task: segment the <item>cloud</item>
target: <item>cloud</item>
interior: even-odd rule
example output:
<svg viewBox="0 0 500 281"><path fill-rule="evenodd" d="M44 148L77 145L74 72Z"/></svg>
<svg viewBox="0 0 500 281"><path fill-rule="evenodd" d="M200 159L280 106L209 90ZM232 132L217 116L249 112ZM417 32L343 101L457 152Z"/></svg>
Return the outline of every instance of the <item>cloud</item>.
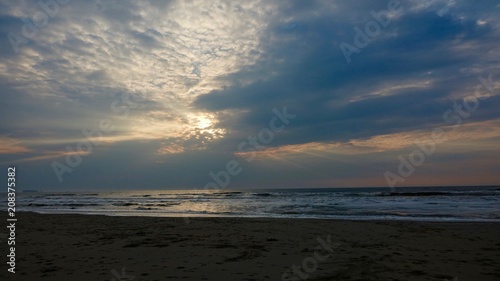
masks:
<svg viewBox="0 0 500 281"><path fill-rule="evenodd" d="M0 154L10 154L25 153L30 151L31 150L21 144L19 140L11 139L13 138L4 137L0 137Z"/></svg>
<svg viewBox="0 0 500 281"><path fill-rule="evenodd" d="M23 115L19 123L39 114L49 115L35 127L37 131L46 130L52 132L59 128L80 130L93 124L105 115L111 115L109 108L117 94L124 93L139 97L146 103L155 105L154 111L149 107L138 107L129 121L120 125L124 134L149 133L154 132L158 138L177 137L179 130L184 131L196 128L197 124L191 123L189 116L194 115L206 116L189 109L190 100L219 86L216 80L219 75L236 71L241 67L252 63L259 52L258 34L263 28L263 18L271 12L263 5L256 8L257 2L238 3L222 2L217 4L198 1L189 3L177 2L145 2L140 4L135 2L97 1L98 2L73 3L60 7L60 11L26 44L20 45L20 53L3 59L1 76L6 85L4 96L19 92L13 107L6 107L6 114L12 114L14 110ZM22 36L22 17L30 16L42 9L32 1L20 1L2 16L2 21L10 24L3 32L13 32ZM28 111L22 104L37 105L32 111ZM2 42L9 45L7 36L2 36ZM16 128L8 127L9 131L16 133ZM64 121L57 118L64 115Z"/></svg>
<svg viewBox="0 0 500 281"><path fill-rule="evenodd" d="M407 11L382 31L382 37L361 52L352 64L347 64L338 46L342 40L351 40L354 35L353 26L361 26L370 19L370 8L377 11L386 8L383 1L353 11L355 16L344 12L357 4L336 3L334 8L311 14L296 7L288 7L283 14L276 16L264 37L272 39L266 47L264 59L238 73L224 77L232 85L198 97L194 103L195 107L213 112L228 111L240 111L239 117L230 116L234 123L227 120L222 122L232 133L240 135L239 128L258 127L272 106L286 105L300 116L287 135L286 143L278 142L274 145L297 144L312 142L345 141L355 138L365 138L411 130L428 129L442 125L442 114L458 99L472 94L478 83L478 76L496 72L498 68L490 63L495 60L490 54L496 52L492 44L498 40L498 32L492 28L493 24L477 25L476 19L452 14L444 18L436 15L432 9L412 8L413 2L401 2ZM498 99L493 97L482 102L481 111L474 121L494 119L498 118L493 105ZM480 72L463 73L464 68L486 62ZM487 10L492 2L478 8ZM459 47L472 43L475 47L467 48Z"/></svg>
<svg viewBox="0 0 500 281"><path fill-rule="evenodd" d="M468 151L481 150L486 150L497 151L496 144L500 138L500 120L495 121L490 121L470 123L458 127L448 126L439 127L440 132L435 139L434 131L417 130L383 135L378 135L365 139L353 139L343 142L311 142L302 144L288 145L284 145L276 147L268 147L261 150L249 152L235 152L235 156L247 158L254 154L258 160L264 160L270 157L283 157L309 154L322 155L332 154L333 155L352 155L409 150L417 148L421 145L430 149L430 147L438 148L441 152L450 151L449 147L463 146L468 146ZM476 146L480 142L481 146Z"/></svg>

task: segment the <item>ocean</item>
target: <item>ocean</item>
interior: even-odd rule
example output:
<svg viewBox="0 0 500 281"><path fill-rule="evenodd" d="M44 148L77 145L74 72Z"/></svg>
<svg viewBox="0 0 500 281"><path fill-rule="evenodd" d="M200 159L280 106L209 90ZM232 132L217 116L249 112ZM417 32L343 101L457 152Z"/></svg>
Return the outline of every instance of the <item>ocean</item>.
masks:
<svg viewBox="0 0 500 281"><path fill-rule="evenodd" d="M427 187L399 188L393 191L388 188L342 188L296 189L219 190L215 191L191 190L118 191L106 192L18 192L16 198L17 211L31 211L41 213L57 213L98 214L114 216L158 216L162 217L197 216L263 217L270 218L305 218L328 219L373 220L454 221L469 221L500 222L500 187L496 186L479 187Z"/></svg>

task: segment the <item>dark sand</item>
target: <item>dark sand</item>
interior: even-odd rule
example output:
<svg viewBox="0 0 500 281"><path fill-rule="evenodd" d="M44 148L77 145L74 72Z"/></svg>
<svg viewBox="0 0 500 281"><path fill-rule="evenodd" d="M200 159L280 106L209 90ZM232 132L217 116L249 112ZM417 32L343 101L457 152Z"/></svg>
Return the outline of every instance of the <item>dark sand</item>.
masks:
<svg viewBox="0 0 500 281"><path fill-rule="evenodd" d="M189 224L182 218L118 217L76 215L44 215L28 213L17 213L16 274L7 273L7 237L5 225L0 232L3 258L0 280L59 280L64 281L119 280L228 280L232 281L245 280L299 280L301 275L309 280L454 280L465 281L500 280L500 224L488 223L434 223L346 221L279 219L207 218L191 218ZM332 249L322 249L318 237L326 242L329 234ZM291 272L292 265L300 266L300 274Z"/></svg>

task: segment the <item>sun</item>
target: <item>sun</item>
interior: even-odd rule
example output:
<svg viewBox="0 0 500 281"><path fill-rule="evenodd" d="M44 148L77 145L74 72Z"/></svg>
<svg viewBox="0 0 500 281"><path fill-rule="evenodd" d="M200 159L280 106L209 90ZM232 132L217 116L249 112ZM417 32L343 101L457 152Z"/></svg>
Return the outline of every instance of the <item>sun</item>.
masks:
<svg viewBox="0 0 500 281"><path fill-rule="evenodd" d="M209 118L205 117L198 117L198 122L197 127L201 129L204 129L209 127L212 126L212 122Z"/></svg>

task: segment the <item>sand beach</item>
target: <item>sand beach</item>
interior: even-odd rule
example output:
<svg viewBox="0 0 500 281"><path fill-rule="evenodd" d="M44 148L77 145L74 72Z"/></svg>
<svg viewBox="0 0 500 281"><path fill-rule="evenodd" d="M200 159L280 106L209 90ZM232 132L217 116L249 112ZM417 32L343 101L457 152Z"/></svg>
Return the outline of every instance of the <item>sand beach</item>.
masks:
<svg viewBox="0 0 500 281"><path fill-rule="evenodd" d="M63 281L96 280L243 280L434 280L438 281L453 280L500 280L500 225L496 223L441 223L419 222L320 220L306 219L230 218L195 218L131 217L52 214L18 213L16 232L16 274L7 272L5 263L0 275L2 280L59 280Z"/></svg>

